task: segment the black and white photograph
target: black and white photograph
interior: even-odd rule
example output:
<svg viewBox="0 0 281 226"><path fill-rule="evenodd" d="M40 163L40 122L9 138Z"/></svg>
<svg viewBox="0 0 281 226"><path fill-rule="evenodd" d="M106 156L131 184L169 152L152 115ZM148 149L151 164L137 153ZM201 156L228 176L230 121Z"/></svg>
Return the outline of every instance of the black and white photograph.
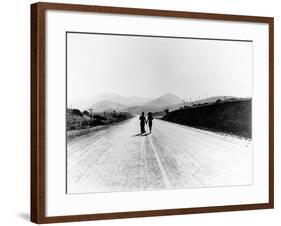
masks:
<svg viewBox="0 0 281 226"><path fill-rule="evenodd" d="M252 116L253 44L252 40L214 39L198 37L156 36L147 35L99 33L68 31L66 35L66 174L66 194L145 191L172 189L191 189L217 187L247 186L253 184Z"/></svg>

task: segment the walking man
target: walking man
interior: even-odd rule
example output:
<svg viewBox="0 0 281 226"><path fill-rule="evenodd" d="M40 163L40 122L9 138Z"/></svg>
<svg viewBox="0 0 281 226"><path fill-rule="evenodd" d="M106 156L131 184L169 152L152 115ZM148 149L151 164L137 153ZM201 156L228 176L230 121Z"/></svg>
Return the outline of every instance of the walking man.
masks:
<svg viewBox="0 0 281 226"><path fill-rule="evenodd" d="M142 114L139 118L140 122L140 126L141 132L142 134L146 132L145 129L145 124L147 123L146 119L144 115L144 112L142 112Z"/></svg>
<svg viewBox="0 0 281 226"><path fill-rule="evenodd" d="M153 117L151 112L149 112L148 115L148 119L147 120L150 131L151 134L152 131L152 123Z"/></svg>

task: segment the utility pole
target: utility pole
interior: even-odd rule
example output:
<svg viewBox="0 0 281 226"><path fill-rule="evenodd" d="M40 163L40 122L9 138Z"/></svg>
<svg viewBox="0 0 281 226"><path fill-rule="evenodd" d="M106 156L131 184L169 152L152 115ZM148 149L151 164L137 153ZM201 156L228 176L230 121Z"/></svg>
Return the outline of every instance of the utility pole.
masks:
<svg viewBox="0 0 281 226"><path fill-rule="evenodd" d="M92 123L93 126L93 109L89 109L90 114Z"/></svg>

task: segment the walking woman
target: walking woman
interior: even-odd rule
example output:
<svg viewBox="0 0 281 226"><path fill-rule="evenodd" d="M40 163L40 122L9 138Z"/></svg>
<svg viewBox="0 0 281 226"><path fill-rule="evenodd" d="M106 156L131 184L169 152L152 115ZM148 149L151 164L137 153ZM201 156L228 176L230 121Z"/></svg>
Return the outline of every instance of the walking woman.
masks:
<svg viewBox="0 0 281 226"><path fill-rule="evenodd" d="M144 115L144 112L141 113L143 114L139 117L140 123L141 132L142 134L146 132L145 129L145 124L147 123L146 119Z"/></svg>
<svg viewBox="0 0 281 226"><path fill-rule="evenodd" d="M149 128L150 130L150 134L152 130L152 123L153 117L151 112L149 112L148 115L148 119L147 119Z"/></svg>

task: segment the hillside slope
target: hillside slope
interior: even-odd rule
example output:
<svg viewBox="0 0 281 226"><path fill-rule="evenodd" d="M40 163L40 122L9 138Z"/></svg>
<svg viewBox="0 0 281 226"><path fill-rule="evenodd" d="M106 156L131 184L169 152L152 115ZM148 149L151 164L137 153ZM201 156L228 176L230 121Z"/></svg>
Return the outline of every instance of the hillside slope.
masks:
<svg viewBox="0 0 281 226"><path fill-rule="evenodd" d="M247 138L252 138L251 129L251 110L251 99L246 99L244 100L228 101L215 103L203 106L191 107L174 111L171 112L162 118L164 120L180 124L196 127L203 128L215 131L227 133Z"/></svg>
<svg viewBox="0 0 281 226"><path fill-rule="evenodd" d="M101 101L89 107L89 109L93 109L94 112L98 112L111 111L116 110L114 111L119 111L127 107L128 106L115 102L106 100L102 100L104 101Z"/></svg>
<svg viewBox="0 0 281 226"><path fill-rule="evenodd" d="M181 103L183 101L180 98L172 94L168 93L164 95L163 95L158 98L151 101L145 104L146 106L163 107L164 107L177 104Z"/></svg>

